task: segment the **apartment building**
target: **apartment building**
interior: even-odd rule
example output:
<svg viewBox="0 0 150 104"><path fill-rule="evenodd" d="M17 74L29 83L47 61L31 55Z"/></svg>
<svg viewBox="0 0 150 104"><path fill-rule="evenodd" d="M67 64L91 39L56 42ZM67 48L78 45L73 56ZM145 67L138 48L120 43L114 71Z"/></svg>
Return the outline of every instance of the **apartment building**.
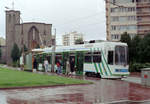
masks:
<svg viewBox="0 0 150 104"><path fill-rule="evenodd" d="M106 20L107 30L106 28L107 34L107 40L112 41L119 41L121 37L121 33L122 34L125 32L127 32L130 36L132 38L136 35L140 35L142 37L146 34L150 32L150 0L106 0Z"/></svg>
<svg viewBox="0 0 150 104"><path fill-rule="evenodd" d="M63 45L66 46L75 45L75 41L78 39L82 39L83 41L83 34L81 33L79 33L75 31L73 32L67 33L64 35L63 36L62 40L63 38L62 42L63 40Z"/></svg>

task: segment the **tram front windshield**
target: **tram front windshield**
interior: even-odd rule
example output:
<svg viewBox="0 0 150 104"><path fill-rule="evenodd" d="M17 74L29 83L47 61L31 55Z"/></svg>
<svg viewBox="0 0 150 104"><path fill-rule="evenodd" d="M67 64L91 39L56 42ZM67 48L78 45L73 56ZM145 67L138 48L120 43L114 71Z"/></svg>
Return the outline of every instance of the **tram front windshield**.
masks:
<svg viewBox="0 0 150 104"><path fill-rule="evenodd" d="M116 46L115 51L115 61L116 65L127 65L127 46Z"/></svg>

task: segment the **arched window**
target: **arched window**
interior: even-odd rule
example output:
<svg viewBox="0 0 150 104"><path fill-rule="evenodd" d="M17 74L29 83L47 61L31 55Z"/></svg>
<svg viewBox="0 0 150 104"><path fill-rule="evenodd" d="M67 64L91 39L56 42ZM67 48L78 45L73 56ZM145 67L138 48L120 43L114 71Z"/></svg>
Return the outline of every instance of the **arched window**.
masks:
<svg viewBox="0 0 150 104"><path fill-rule="evenodd" d="M38 29L34 26L33 26L29 29L28 36L28 45L29 49L37 48L36 47L38 43L40 46L40 40L39 33Z"/></svg>
<svg viewBox="0 0 150 104"><path fill-rule="evenodd" d="M11 14L9 14L8 17L8 22L11 22Z"/></svg>

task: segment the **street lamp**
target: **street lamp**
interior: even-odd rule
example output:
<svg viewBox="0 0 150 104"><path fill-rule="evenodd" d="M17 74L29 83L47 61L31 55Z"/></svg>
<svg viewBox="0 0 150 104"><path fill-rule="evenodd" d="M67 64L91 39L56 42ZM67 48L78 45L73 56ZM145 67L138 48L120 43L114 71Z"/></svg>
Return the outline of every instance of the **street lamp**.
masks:
<svg viewBox="0 0 150 104"><path fill-rule="evenodd" d="M25 58L24 53L24 40L23 27L23 20L20 16L21 26L21 39L22 51L22 59L23 57L22 61L23 63L22 70L24 70L24 60L25 62L24 58L25 60L24 56Z"/></svg>

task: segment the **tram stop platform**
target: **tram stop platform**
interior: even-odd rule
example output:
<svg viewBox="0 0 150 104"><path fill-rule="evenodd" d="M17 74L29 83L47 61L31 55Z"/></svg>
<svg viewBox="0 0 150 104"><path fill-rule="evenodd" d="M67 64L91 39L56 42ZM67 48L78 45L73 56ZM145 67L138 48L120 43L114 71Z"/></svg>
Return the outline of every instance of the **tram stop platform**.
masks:
<svg viewBox="0 0 150 104"><path fill-rule="evenodd" d="M141 84L141 78L139 77L130 77L130 76L126 78L122 78L123 81L125 81L133 83Z"/></svg>

